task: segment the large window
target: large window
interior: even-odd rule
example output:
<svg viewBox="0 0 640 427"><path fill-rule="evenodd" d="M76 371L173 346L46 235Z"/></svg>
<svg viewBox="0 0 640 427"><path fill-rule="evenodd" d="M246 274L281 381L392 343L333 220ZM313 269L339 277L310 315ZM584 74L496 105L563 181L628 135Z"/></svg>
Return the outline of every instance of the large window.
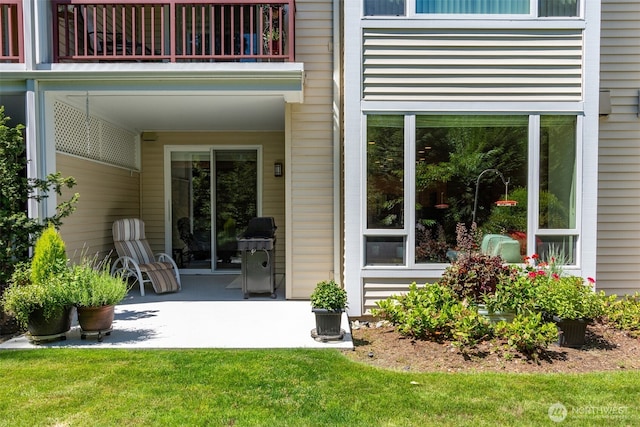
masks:
<svg viewBox="0 0 640 427"><path fill-rule="evenodd" d="M456 224L470 225L475 222L485 237L481 249L486 252L502 256L507 262L520 262L524 256L538 252L546 258L555 257L568 264L574 264L577 239L577 120L576 116L470 115L367 115L367 222L365 237L365 265L423 265L448 262L456 251ZM406 195L405 188L413 189Z"/></svg>
<svg viewBox="0 0 640 427"><path fill-rule="evenodd" d="M456 14L476 15L480 14L491 15L529 15L537 9L537 17L574 17L579 15L579 0L447 0L405 0L389 0L364 0L364 16L402 16L407 14L407 7L419 14L443 15Z"/></svg>
<svg viewBox="0 0 640 427"><path fill-rule="evenodd" d="M455 236L456 224L460 222L470 224L475 219L485 233L519 235L527 232L527 176L528 116L416 116L415 142L416 158L415 165L416 251L415 262L447 262L447 252L455 246ZM520 198L517 206L497 206L495 202L506 199ZM522 252L526 254L526 246Z"/></svg>

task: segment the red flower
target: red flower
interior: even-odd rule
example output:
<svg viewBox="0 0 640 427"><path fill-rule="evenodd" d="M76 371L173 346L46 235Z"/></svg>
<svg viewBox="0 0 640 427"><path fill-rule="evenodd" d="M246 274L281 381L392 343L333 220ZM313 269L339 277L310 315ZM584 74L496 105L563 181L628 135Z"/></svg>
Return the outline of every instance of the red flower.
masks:
<svg viewBox="0 0 640 427"><path fill-rule="evenodd" d="M539 276L545 276L546 274L547 273L543 270L538 270L536 274Z"/></svg>
<svg viewBox="0 0 640 427"><path fill-rule="evenodd" d="M595 284L595 279L591 277L588 277L587 280L591 285Z"/></svg>
<svg viewBox="0 0 640 427"><path fill-rule="evenodd" d="M535 260L538 259L539 259L539 255L534 253L534 254L531 255L531 258Z"/></svg>
<svg viewBox="0 0 640 427"><path fill-rule="evenodd" d="M536 273L537 272L530 271L528 274L529 277L533 279L534 278L537 276Z"/></svg>
<svg viewBox="0 0 640 427"><path fill-rule="evenodd" d="M560 277L559 276L557 273L553 273L552 276L553 279L558 280L559 280Z"/></svg>

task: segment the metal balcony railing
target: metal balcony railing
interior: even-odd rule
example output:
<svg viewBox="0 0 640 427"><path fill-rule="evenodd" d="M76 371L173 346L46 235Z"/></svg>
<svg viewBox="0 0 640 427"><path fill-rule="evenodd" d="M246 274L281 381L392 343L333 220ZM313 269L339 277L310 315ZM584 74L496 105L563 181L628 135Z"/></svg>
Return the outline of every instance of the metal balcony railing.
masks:
<svg viewBox="0 0 640 427"><path fill-rule="evenodd" d="M104 1L52 0L54 16L53 32L54 62L121 62L125 61L156 62L294 62L294 30L295 4L294 0L269 1L226 0L212 1L193 0L188 2L171 0Z"/></svg>
<svg viewBox="0 0 640 427"><path fill-rule="evenodd" d="M0 63L20 63L24 62L23 14L22 5L22 0L0 0Z"/></svg>

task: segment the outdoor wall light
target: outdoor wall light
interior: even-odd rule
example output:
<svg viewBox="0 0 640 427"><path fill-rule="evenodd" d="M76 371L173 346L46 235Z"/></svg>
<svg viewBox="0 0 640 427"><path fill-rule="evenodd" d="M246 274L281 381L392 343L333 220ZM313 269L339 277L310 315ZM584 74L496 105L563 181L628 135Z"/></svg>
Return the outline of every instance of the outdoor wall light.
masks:
<svg viewBox="0 0 640 427"><path fill-rule="evenodd" d="M282 177L283 175L283 163L278 161L274 163L274 176L277 177Z"/></svg>

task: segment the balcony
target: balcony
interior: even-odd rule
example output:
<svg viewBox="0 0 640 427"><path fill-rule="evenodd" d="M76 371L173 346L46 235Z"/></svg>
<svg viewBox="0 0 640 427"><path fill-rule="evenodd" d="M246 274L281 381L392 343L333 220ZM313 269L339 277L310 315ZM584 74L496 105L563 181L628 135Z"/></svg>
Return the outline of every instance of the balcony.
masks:
<svg viewBox="0 0 640 427"><path fill-rule="evenodd" d="M0 0L0 63L20 63L24 62L24 50L22 4L22 0Z"/></svg>
<svg viewBox="0 0 640 427"><path fill-rule="evenodd" d="M243 0L210 1L194 0L187 2L171 0L104 1L54 0L52 4L54 9L53 38L54 62L290 62L294 62L294 28L295 0L279 1L262 0L258 2Z"/></svg>

